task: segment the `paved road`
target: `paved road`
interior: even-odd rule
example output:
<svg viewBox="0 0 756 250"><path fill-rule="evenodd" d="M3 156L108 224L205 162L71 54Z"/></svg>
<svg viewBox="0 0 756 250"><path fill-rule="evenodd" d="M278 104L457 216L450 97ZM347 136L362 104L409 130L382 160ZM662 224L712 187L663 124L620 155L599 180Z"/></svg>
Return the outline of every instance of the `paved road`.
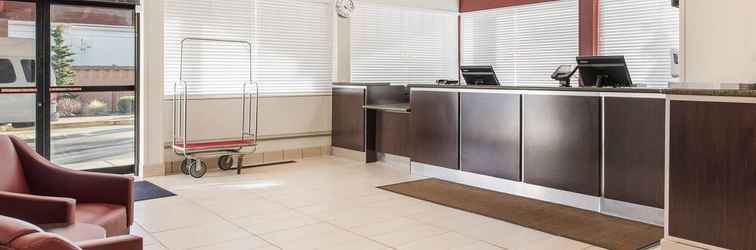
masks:
<svg viewBox="0 0 756 250"><path fill-rule="evenodd" d="M83 128L74 128L56 129L52 131L52 158L55 163L78 169L86 169L128 165L133 164L134 150L134 129L133 125L118 125L116 126L107 126Z"/></svg>

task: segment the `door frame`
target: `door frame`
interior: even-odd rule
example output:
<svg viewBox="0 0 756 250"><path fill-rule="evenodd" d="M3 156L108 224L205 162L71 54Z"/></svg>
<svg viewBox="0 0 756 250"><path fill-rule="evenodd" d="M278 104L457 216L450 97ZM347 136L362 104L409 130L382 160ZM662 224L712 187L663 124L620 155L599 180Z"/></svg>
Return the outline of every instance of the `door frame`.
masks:
<svg viewBox="0 0 756 250"><path fill-rule="evenodd" d="M52 104L51 99L52 93L59 92L118 92L133 91L135 99L134 118L134 162L132 165L86 170L93 172L100 172L118 174L131 174L138 175L137 167L140 161L139 153L140 95L140 72L141 68L140 61L140 24L136 6L129 4L106 3L77 0L38 0L34 1L22 0L21 1L36 2L35 33L37 70L36 75L36 128L36 151L49 160L51 156L51 145L52 141L51 132L51 108ZM134 49L134 86L100 86L62 87L58 88L50 86L51 76L51 30L52 26L51 13L52 5L67 5L87 7L104 7L128 10L132 10L135 29Z"/></svg>

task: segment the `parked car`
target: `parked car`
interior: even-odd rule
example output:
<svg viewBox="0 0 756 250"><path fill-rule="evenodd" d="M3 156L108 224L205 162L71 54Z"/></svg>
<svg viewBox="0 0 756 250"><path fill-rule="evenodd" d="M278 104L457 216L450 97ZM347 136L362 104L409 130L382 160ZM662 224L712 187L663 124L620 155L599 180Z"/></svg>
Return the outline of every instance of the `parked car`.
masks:
<svg viewBox="0 0 756 250"><path fill-rule="evenodd" d="M34 87L36 74L35 55L35 42L33 39L11 38L0 38L0 88L17 87ZM36 119L36 113L35 94L5 94L0 96L0 124L6 124L10 123L16 126L28 126L33 125ZM56 118L57 106L55 102L55 98L52 98L51 113L52 118ZM53 78L52 84L56 83Z"/></svg>

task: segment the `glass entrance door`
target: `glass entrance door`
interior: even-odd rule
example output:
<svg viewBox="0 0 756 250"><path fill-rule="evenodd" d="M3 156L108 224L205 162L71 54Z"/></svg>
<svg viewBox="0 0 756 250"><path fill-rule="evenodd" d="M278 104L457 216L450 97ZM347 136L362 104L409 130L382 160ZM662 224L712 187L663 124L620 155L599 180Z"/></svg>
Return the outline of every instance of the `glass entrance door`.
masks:
<svg viewBox="0 0 756 250"><path fill-rule="evenodd" d="M52 70L50 92L50 102L55 108L57 119L51 123L50 142L51 160L59 165L80 170L113 170L117 172L132 171L135 162L136 65L136 34L135 14L133 9L129 9L62 4L53 4L50 9L51 16L50 35L50 62Z"/></svg>
<svg viewBox="0 0 756 250"><path fill-rule="evenodd" d="M37 136L35 126L37 122L37 110L36 103L37 97L35 59L36 61L36 43L35 34L36 22L35 3L31 2L11 1L0 0L0 134L6 134L20 137L32 147L36 147Z"/></svg>
<svg viewBox="0 0 756 250"><path fill-rule="evenodd" d="M137 79L137 18L133 7L100 5L94 6L67 0L64 5L49 1L26 2L0 0L0 45L8 48L0 48L0 123L0 133L20 136L35 147L41 154L57 164L71 169L120 173L134 173L136 162ZM44 36L44 43L38 41L39 36ZM42 18L34 15L45 15L50 18ZM46 20L43 24L39 24L40 20ZM42 49L36 46L44 44ZM4 29L6 37L2 37Z"/></svg>

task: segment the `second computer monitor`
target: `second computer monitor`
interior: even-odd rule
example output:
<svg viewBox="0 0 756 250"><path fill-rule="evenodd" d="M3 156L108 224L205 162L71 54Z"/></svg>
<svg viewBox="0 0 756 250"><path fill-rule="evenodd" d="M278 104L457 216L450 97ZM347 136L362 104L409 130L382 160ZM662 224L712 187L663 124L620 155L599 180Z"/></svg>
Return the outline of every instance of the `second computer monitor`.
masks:
<svg viewBox="0 0 756 250"><path fill-rule="evenodd" d="M460 69L463 77L468 85L500 85L500 84L492 66L461 66Z"/></svg>
<svg viewBox="0 0 756 250"><path fill-rule="evenodd" d="M607 86L620 87L625 87L632 86L633 84L624 56L592 56L590 57L577 57L577 59L582 85L587 86L592 86L603 87Z"/></svg>

